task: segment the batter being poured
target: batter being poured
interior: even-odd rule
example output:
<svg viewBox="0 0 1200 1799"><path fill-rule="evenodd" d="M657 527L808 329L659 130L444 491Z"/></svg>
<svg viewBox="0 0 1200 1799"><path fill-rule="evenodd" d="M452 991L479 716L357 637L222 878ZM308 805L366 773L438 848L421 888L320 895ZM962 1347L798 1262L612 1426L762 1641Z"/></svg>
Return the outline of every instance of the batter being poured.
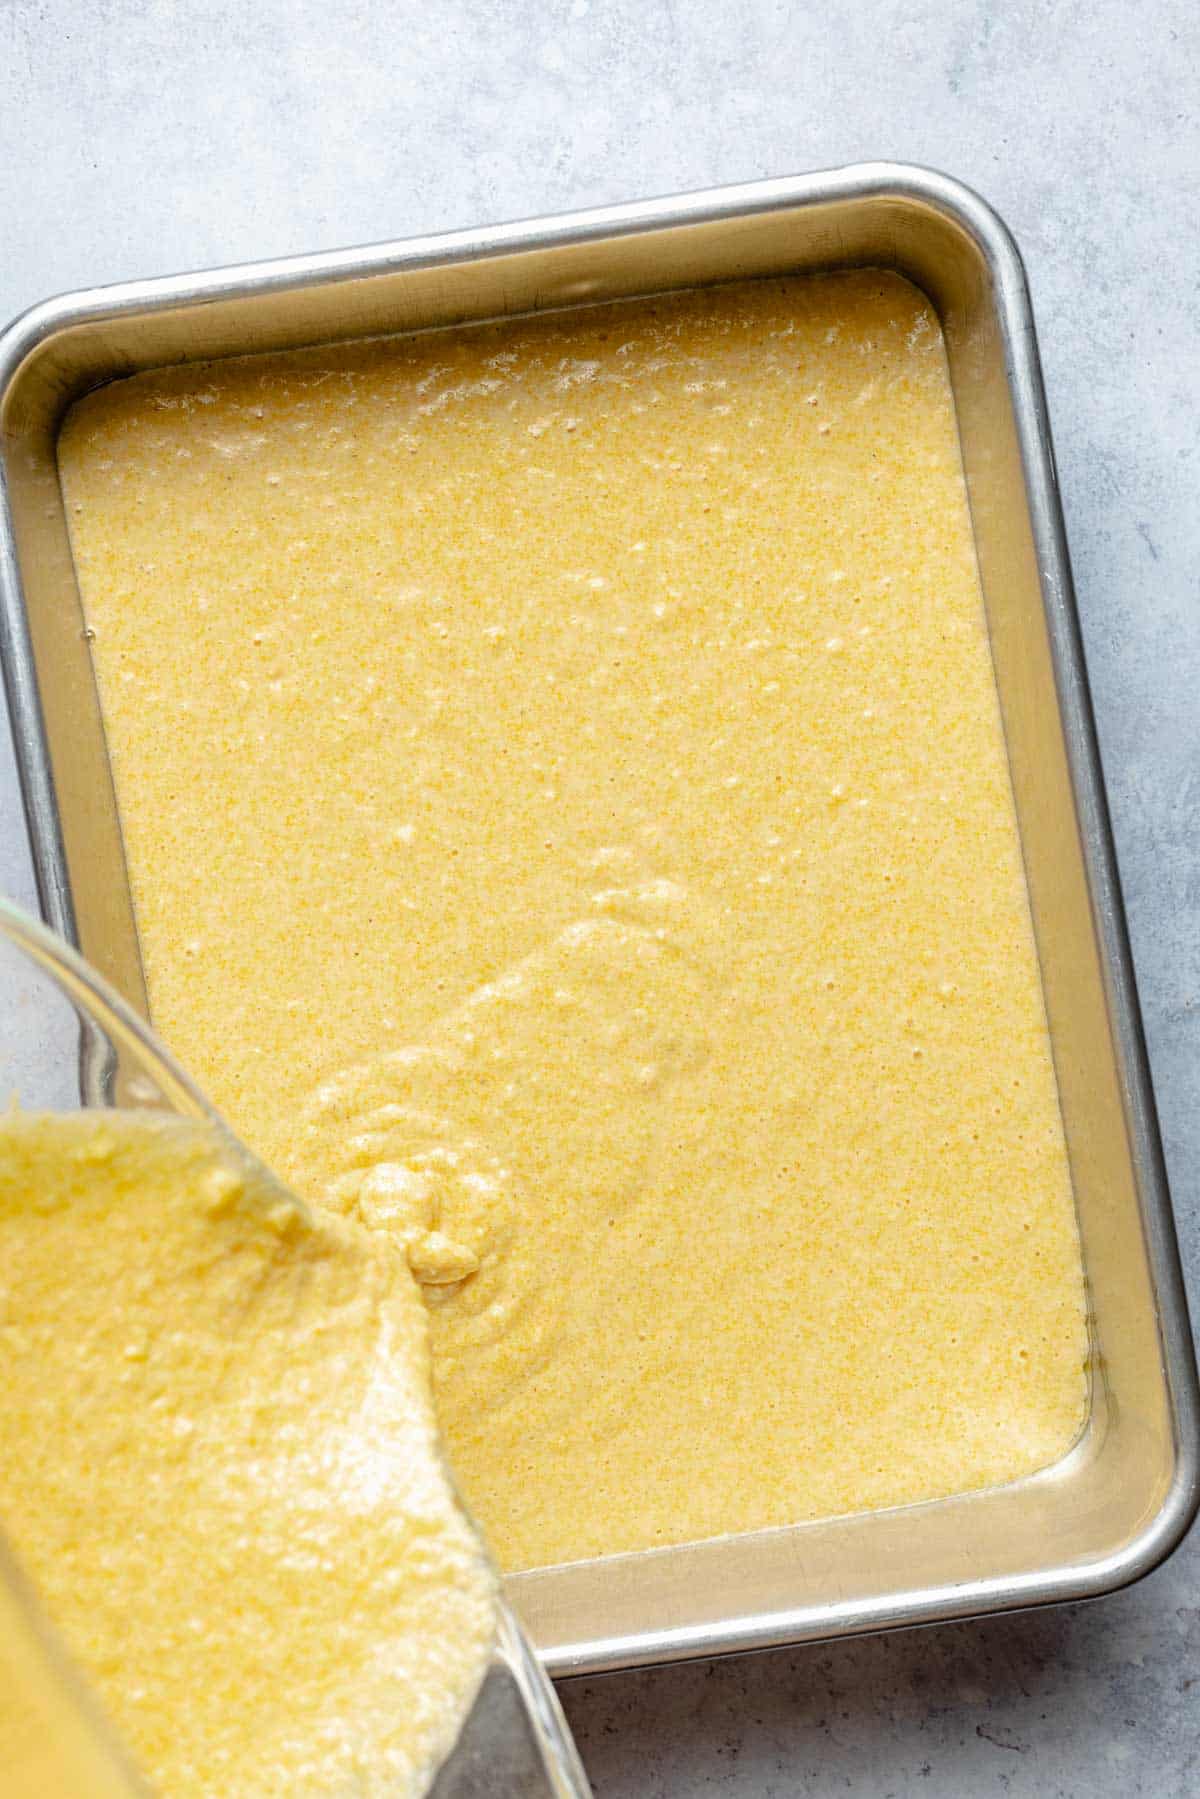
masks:
<svg viewBox="0 0 1200 1799"><path fill-rule="evenodd" d="M495 1625L494 1579L440 1462L429 1391L425 1317L402 1247L343 1220L308 1223L292 1200L239 1160L209 1128L175 1119L101 1112L61 1118L10 1113L0 1121L0 1524L142 1773L165 1799L223 1794L235 1799L417 1798L452 1746L488 1663Z"/></svg>
<svg viewBox="0 0 1200 1799"><path fill-rule="evenodd" d="M1017 1477L1062 1455L1084 1421L1085 1313L1068 1172L940 331L925 299L893 275L860 273L754 284L368 345L150 373L89 395L69 417L60 451L155 1023L251 1144L314 1202L392 1234L408 1246L428 1304L438 1408L456 1470L504 1565L526 1567L932 1497Z"/></svg>

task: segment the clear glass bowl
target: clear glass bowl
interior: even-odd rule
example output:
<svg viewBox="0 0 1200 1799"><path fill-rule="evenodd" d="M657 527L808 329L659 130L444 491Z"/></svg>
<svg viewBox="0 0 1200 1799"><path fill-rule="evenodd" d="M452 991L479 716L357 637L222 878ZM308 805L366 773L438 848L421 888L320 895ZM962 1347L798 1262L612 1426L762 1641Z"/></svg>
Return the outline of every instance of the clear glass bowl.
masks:
<svg viewBox="0 0 1200 1799"><path fill-rule="evenodd" d="M250 1155L153 1033L66 943L11 905L0 899L0 1098L29 1109L67 1111L93 1105L164 1110L209 1121L229 1138L239 1156ZM126 1765L97 1708L41 1615L34 1595L0 1543L0 1799L38 1792L55 1799L86 1792L123 1799L146 1790ZM493 1659L454 1749L430 1788L434 1799L587 1799L591 1792L552 1687L507 1608L502 1605Z"/></svg>

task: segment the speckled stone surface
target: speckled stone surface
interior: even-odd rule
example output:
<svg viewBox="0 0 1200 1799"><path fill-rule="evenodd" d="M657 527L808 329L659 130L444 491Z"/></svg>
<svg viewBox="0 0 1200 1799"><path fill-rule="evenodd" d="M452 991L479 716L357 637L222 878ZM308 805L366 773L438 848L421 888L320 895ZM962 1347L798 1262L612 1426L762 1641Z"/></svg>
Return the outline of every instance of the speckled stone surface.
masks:
<svg viewBox="0 0 1200 1799"><path fill-rule="evenodd" d="M889 156L938 166L976 185L1009 220L1025 253L1034 289L1090 669L1176 1205L1193 1288L1200 1279L1200 591L1200 16L1192 0L1039 5L1030 0L833 0L817 8L779 0L448 1L370 6L326 0L0 0L0 316L67 287ZM988 1794L1166 1799L1200 1792L1200 1537L1137 1589L1090 1606L736 1661L572 1683L563 1695L602 1799L824 1795L939 1799ZM11 758L0 742L0 888L29 902L33 891ZM5 1030L36 1043L29 1011Z"/></svg>

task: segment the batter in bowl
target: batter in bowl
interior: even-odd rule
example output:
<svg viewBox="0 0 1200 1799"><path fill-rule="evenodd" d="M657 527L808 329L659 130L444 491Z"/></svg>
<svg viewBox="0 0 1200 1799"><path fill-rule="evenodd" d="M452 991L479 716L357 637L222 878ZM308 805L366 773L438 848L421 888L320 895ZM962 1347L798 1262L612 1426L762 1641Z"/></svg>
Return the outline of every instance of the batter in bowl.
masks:
<svg viewBox="0 0 1200 1799"><path fill-rule="evenodd" d="M504 1566L516 1569L933 1497L1016 1478L1061 1456L1085 1420L1086 1325L1072 1197L940 329L926 300L897 277L870 271L750 284L345 348L163 371L111 385L75 406L60 454L155 1023L250 1144L315 1203L422 1243L439 1417L462 1485Z"/></svg>
<svg viewBox="0 0 1200 1799"><path fill-rule="evenodd" d="M488 1664L495 1627L494 1579L440 1462L430 1395L425 1315L402 1246L339 1219L307 1224L295 1204L238 1161L207 1126L143 1115L95 1112L60 1118L9 1112L0 1122L0 1525L139 1768L164 1798L327 1799L352 1792L371 1799L422 1795L455 1740Z"/></svg>

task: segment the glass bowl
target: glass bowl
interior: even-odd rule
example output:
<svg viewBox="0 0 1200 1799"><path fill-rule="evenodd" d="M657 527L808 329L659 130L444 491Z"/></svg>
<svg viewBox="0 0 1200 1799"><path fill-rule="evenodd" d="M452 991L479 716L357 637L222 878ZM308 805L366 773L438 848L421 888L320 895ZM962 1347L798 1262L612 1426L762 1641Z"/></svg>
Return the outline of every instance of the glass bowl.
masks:
<svg viewBox="0 0 1200 1799"><path fill-rule="evenodd" d="M207 1121L227 1138L239 1159L254 1159L142 1019L60 938L7 902L0 899L0 1096L29 1110L69 1111L98 1105L166 1111ZM87 1792L115 1799L146 1792L43 1615L34 1592L0 1542L0 1799L37 1792L51 1799ZM429 1788L434 1799L588 1799L590 1789L550 1682L503 1602L491 1662L455 1746Z"/></svg>

